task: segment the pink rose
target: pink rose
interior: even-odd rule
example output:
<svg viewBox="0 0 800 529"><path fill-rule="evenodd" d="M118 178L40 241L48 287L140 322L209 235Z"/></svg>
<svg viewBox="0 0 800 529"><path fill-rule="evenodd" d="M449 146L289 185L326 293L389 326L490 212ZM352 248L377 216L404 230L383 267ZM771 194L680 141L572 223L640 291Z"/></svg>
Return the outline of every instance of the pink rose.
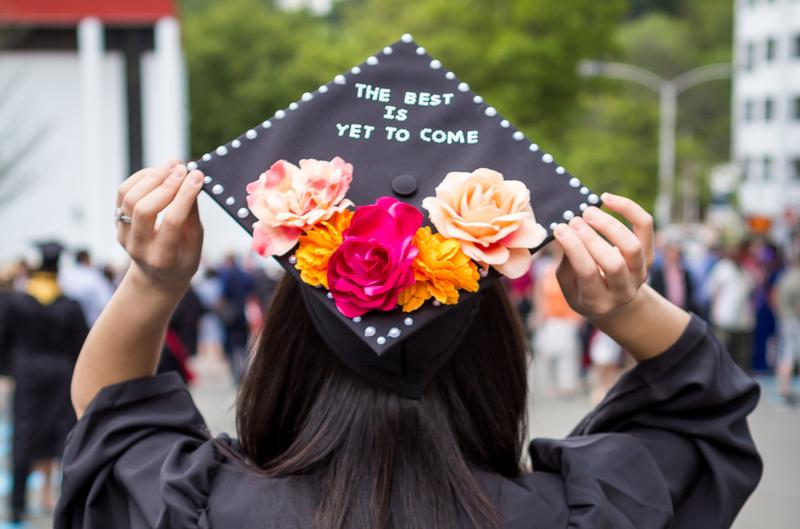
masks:
<svg viewBox="0 0 800 529"><path fill-rule="evenodd" d="M399 292L414 283L415 279L411 265L419 250L412 244L415 233L422 226L423 217L420 211L413 206L388 197L381 197L372 205L362 206L356 209L348 229L344 231L342 244L330 257L327 274L329 289L340 312L348 317L356 317L372 310L388 311L396 307Z"/></svg>
<svg viewBox="0 0 800 529"><path fill-rule="evenodd" d="M536 222L530 201L530 193L525 184L519 181L506 181L500 173L490 169L481 168L471 172L450 172L436 189L436 197L426 197L421 206L429 211L429 218L439 233L445 237L458 240L464 253L484 267L492 266L500 273L510 278L520 277L528 271L532 258L529 250L541 244L546 237L546 230Z"/></svg>
<svg viewBox="0 0 800 529"><path fill-rule="evenodd" d="M330 162L311 159L300 160L298 167L284 160L277 161L255 181L246 186L248 207L259 220L254 224L253 249L263 256L280 256L289 251L297 242L302 232L352 205L350 201L344 198L352 179L353 166L336 156Z"/></svg>

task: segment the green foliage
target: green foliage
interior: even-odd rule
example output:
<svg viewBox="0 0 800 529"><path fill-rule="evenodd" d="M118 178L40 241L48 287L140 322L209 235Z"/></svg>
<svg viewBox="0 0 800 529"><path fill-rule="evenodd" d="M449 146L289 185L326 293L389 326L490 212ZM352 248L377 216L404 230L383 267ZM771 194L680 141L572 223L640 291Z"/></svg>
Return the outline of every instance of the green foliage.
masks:
<svg viewBox="0 0 800 529"><path fill-rule="evenodd" d="M236 135L298 98L407 32L467 82L489 102L594 188L625 193L651 207L657 188L658 99L647 89L621 81L585 80L576 75L576 62L585 57L634 63L668 78L701 64L730 61L732 10L731 0L469 0L339 0L327 16L280 10L267 0L182 0L186 52L190 77L191 143L194 154L205 152ZM702 179L712 164L728 160L730 88L726 82L714 82L693 89L681 96L679 105L678 174Z"/></svg>

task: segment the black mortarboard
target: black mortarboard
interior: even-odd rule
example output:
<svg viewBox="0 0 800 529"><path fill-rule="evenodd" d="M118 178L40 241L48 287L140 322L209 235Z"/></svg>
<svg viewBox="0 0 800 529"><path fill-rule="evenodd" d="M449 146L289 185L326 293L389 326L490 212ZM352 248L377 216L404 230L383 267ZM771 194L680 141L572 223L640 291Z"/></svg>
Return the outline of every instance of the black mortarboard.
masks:
<svg viewBox="0 0 800 529"><path fill-rule="evenodd" d="M501 173L506 180L522 181L529 190L536 221L543 227L537 248L551 240L554 225L570 219L592 204L599 204L599 198L507 120L437 60L432 58L407 35L316 90L304 93L299 100L188 166L205 172L205 191L252 235L256 218L248 207L246 187L280 159L296 164L302 159L331 160L339 156L353 167L353 178L346 196L357 207L372 204L380 197L390 196L421 209L429 226L422 199L436 195L436 189L448 173L488 168ZM327 290L301 283L304 299L319 332L343 362L366 378L410 397L418 397L435 372L446 362L476 312L478 295L461 291L458 304L444 305L428 301L410 314L399 310L373 311L357 317L342 315ZM278 258L282 266L300 281L292 250ZM480 278L481 291L500 275L493 271Z"/></svg>
<svg viewBox="0 0 800 529"><path fill-rule="evenodd" d="M65 250L63 245L56 241L42 241L34 243L41 254L41 268L52 268L58 265L61 253Z"/></svg>

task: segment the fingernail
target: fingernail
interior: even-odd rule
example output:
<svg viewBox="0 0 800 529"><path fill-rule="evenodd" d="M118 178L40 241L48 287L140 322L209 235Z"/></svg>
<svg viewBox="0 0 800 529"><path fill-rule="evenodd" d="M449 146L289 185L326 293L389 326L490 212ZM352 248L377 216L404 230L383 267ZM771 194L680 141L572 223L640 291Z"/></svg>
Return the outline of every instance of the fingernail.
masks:
<svg viewBox="0 0 800 529"><path fill-rule="evenodd" d="M182 165L178 165L178 166L174 168L171 174L172 177L176 179L182 179L185 175L185 167Z"/></svg>
<svg viewBox="0 0 800 529"><path fill-rule="evenodd" d="M591 220L592 219L596 219L597 217L598 210L595 206L591 206L584 211L583 216L587 219Z"/></svg>
<svg viewBox="0 0 800 529"><path fill-rule="evenodd" d="M600 197L603 202L609 202L610 200L613 201L614 196L611 194L607 192L605 192L601 194Z"/></svg>
<svg viewBox="0 0 800 529"><path fill-rule="evenodd" d="M563 223L559 223L554 230L554 234L557 236L562 236L565 234L565 230L567 230L567 226Z"/></svg>
<svg viewBox="0 0 800 529"><path fill-rule="evenodd" d="M192 171L191 174L191 181L190 179L191 184L195 186L199 186L202 184L203 180L203 174L199 171Z"/></svg>
<svg viewBox="0 0 800 529"><path fill-rule="evenodd" d="M583 219L579 217L575 217L570 222L570 226L576 230L577 231L582 231L588 228L587 224Z"/></svg>

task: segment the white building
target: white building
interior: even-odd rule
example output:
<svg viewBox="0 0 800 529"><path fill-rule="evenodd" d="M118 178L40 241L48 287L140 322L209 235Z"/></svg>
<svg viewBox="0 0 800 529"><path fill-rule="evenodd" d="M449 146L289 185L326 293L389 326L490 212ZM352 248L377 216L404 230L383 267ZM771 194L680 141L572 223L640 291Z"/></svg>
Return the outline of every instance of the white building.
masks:
<svg viewBox="0 0 800 529"><path fill-rule="evenodd" d="M174 0L0 0L0 201L0 264L30 253L32 240L56 237L72 248L87 247L99 261L123 262L124 253L116 241L112 216L117 185L127 176L141 167L163 163L168 157L189 157L186 73ZM217 256L227 249L247 249L247 236L207 197L202 197L201 204L208 234L206 248Z"/></svg>
<svg viewBox="0 0 800 529"><path fill-rule="evenodd" d="M744 179L740 188L739 199L743 211L748 217L775 220L788 218L790 211L800 212L800 0L735 0L734 54L736 59L736 70L734 78L733 145L733 157L742 169Z"/></svg>

